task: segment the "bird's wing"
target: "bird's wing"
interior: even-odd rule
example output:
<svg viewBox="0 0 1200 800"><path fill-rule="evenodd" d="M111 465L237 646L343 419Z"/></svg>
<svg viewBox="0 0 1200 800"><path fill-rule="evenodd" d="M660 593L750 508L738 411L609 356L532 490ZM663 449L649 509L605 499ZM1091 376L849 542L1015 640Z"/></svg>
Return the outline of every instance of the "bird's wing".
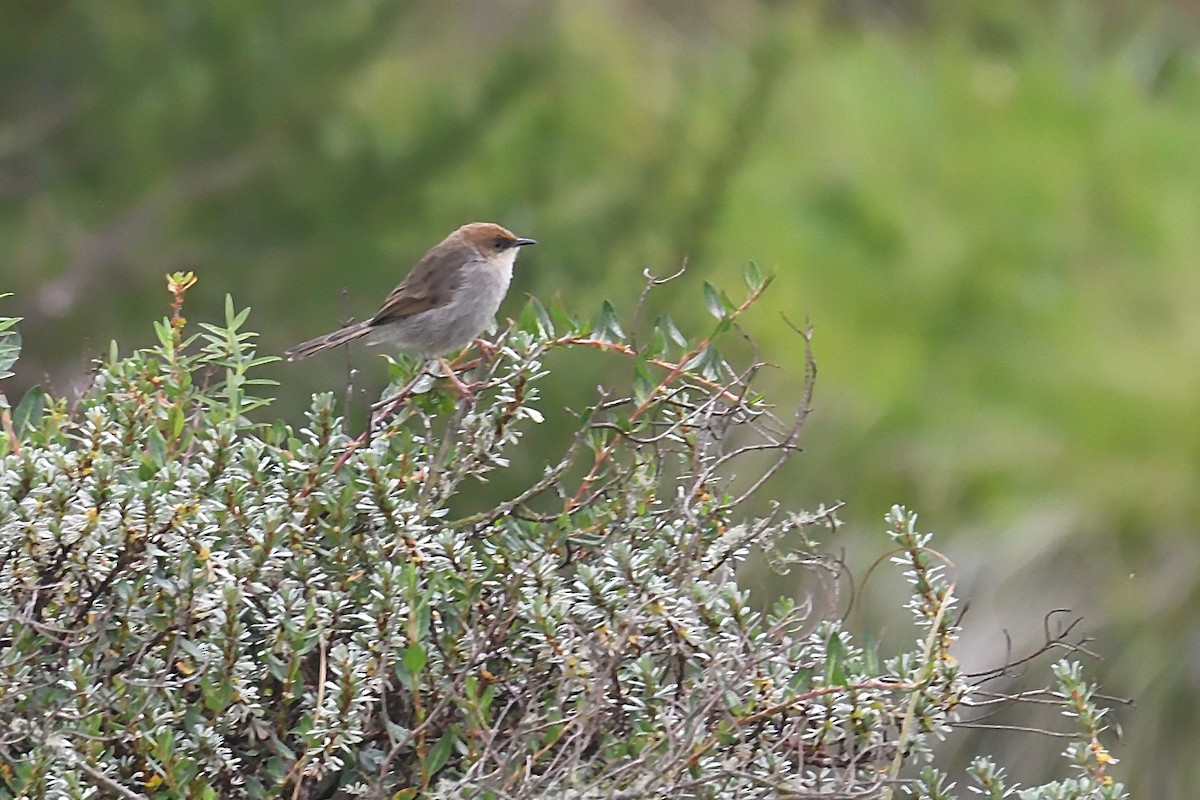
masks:
<svg viewBox="0 0 1200 800"><path fill-rule="evenodd" d="M402 283L393 290L377 313L370 321L371 327L401 319L449 304L460 283L464 270L473 267L470 263L464 264L460 261L462 254L437 254L430 252L412 270Z"/></svg>

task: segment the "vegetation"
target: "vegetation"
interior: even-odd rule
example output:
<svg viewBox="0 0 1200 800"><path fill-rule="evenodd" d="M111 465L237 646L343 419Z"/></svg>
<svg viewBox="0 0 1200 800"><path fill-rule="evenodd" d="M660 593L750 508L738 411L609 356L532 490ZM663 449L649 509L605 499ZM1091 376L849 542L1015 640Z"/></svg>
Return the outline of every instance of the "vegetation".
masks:
<svg viewBox="0 0 1200 800"><path fill-rule="evenodd" d="M621 323L609 304L589 323L535 302L476 359L468 396L455 397L410 364L393 362L394 383L360 436L351 437L330 393L315 396L303 427L252 421L266 402L248 313L227 300L224 326L204 323L192 334L181 312L192 275L171 275L172 314L156 326L158 345L121 358L115 344L77 403L32 392L12 414L3 402L0 480L0 797L163 798L672 797L884 796L899 787L920 798L951 798L945 775L924 762L961 721L995 702L949 652L959 633L958 602L945 562L902 507L889 513L890 556L909 582L916 645L886 657L854 636L836 616L837 567L809 533L836 527L834 509L805 513L776 506L765 516L746 515L746 500L797 446L810 394L787 416L778 416L755 386L762 362L735 369L716 348L767 286L752 264L741 304L709 286L710 333L692 341L669 318ZM535 483L507 501L457 517L452 502L508 466L508 455L548 411L539 396L551 350L596 349L621 360L630 376L626 391L604 390L577 418L575 434ZM1055 665L1056 689L1039 696L1076 719L1064 754L1074 767L1071 778L1020 791L1022 798L1122 798L1100 738L1102 717L1075 661ZM777 566L817 577L804 604L782 599L767 614L755 611L734 573L752 546L767 550ZM969 768L971 782L990 797L1010 796L1002 769L985 756ZM763 452L772 458L760 476L738 490L734 467ZM6 370L17 355L15 343L0 340Z"/></svg>
<svg viewBox="0 0 1200 800"><path fill-rule="evenodd" d="M220 320L226 292L254 307L261 352L272 354L374 308L417 256L466 220L493 219L541 242L523 257L500 318L518 315L526 293L591 310L606 296L628 309L639 295L643 267L664 275L687 256L688 273L647 298L646 317L669 313L683 331L706 325L701 282L729 285L747 258L778 274L755 322L758 356L730 341L727 356L795 365L796 337L783 318L813 321L822 377L802 456L788 461L746 505L749 516L843 500L835 547L853 575L865 575L879 552L878 518L896 502L921 510L955 560L957 588L973 600L956 656L971 673L1041 647L1047 609L1076 608L1100 658L1090 666L1101 685L1138 705L1114 710L1123 778L1135 797L1192 797L1200 772L1191 743L1200 724L1200 694L1191 659L1177 655L1200 614L1200 414L1197 300L1200 295L1200 32L1194 4L1175 0L824 0L447 3L422 0L0 3L0 288L15 294L0 311L21 316L22 360L0 386L15 403L36 385L73 403L112 338L127 348L152 345L164 271L195 270L206 278L188 293L189 317ZM576 346L548 351L540 402L547 420L529 428L506 467L451 501L456 519L500 503L536 483L577 427L560 409L591 406L594 386L627 380L625 356ZM294 365L263 363L250 374L279 381L272 413L294 423L331 387L355 434L388 378L376 361L352 351ZM995 728L972 728L941 744L942 763L957 775L977 752L1005 754L1011 782L1037 786L1058 773L1058 748ZM888 572L878 570L852 606L854 630L875 630L886 653L909 647L909 625ZM780 576L755 550L738 572L757 612L812 589L801 570ZM801 395L803 371L763 369L757 384L776 399ZM1013 695L1039 688L1039 677L1016 670L991 685ZM1028 725L1035 709L1022 706L994 722Z"/></svg>

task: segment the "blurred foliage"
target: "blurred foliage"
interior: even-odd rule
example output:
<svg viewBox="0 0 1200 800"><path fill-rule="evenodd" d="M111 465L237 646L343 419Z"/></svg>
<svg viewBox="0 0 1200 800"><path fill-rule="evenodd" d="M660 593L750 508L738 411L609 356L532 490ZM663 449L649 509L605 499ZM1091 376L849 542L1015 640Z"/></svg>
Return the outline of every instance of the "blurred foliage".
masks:
<svg viewBox="0 0 1200 800"><path fill-rule="evenodd" d="M247 300L266 323L262 345L275 353L344 319L370 313L411 262L449 230L470 219L493 219L543 243L521 262L507 314L523 292L580 302L637 296L643 267L665 275L690 258L682 292L704 279L726 287L749 258L780 276L765 304L798 322L811 315L821 378L804 456L774 486L779 499L804 503L845 499L850 530L872 530L886 507L901 499L956 536L946 540L983 621L962 644L963 661L987 664L1003 651L1006 624L1018 643L1042 637L1036 618L1056 605L1078 609L1102 641L1109 690L1137 698L1140 710L1123 718L1134 795L1167 797L1200 783L1187 740L1200 718L1196 617L1200 611L1200 321L1200 38L1191 3L1066 0L999 3L934 0L756 3L385 2L139 3L5 3L0 17L0 261L26 346L11 394L43 379L70 387L111 338L136 342L164 270L197 269L196 312L215 317L227 291ZM268 367L298 414L312 390L346 387L348 361L332 356L310 368ZM793 341L784 320L759 319L766 357L794 364ZM361 407L386 380L377 359L356 355L353 401ZM547 386L552 404L580 404L595 379ZM1052 752L1023 751L1024 779L1040 776ZM867 593L855 610L887 620L896 613ZM513 463L535 470L539 444L563 435L551 429ZM689 322L668 291L656 307ZM799 391L781 369L777 392Z"/></svg>

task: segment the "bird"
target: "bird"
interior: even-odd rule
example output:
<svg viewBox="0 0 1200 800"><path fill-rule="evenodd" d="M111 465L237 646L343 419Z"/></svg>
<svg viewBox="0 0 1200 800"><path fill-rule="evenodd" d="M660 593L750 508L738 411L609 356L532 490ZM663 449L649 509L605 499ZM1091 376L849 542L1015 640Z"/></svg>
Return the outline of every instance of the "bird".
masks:
<svg viewBox="0 0 1200 800"><path fill-rule="evenodd" d="M388 296L379 311L369 318L303 342L284 352L288 361L297 361L361 338L371 345L390 345L400 351L417 355L428 361L438 358L449 376L453 376L442 357L466 347L491 325L510 284L516 258L521 248L535 244L537 240L517 236L496 223L474 222L460 227L427 252Z"/></svg>

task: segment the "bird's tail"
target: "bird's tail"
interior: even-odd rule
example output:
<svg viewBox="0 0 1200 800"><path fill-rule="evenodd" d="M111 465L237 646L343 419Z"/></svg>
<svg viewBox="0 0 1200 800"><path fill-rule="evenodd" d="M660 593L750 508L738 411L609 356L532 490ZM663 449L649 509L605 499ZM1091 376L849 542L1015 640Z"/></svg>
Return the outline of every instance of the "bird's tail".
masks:
<svg viewBox="0 0 1200 800"><path fill-rule="evenodd" d="M309 357L319 352L341 345L365 335L370 329L371 320L367 319L347 326L304 342L286 351L285 355L288 361L294 361Z"/></svg>

